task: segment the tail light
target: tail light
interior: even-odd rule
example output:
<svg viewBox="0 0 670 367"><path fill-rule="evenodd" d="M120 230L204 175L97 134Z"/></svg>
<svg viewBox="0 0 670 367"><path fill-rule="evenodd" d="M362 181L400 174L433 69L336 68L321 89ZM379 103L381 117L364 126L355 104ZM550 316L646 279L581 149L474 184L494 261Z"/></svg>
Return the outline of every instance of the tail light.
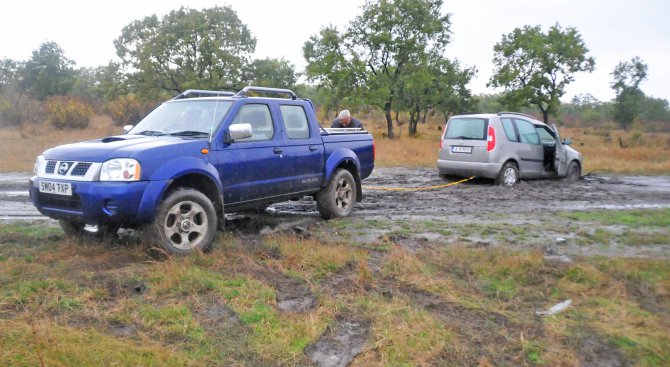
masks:
<svg viewBox="0 0 670 367"><path fill-rule="evenodd" d="M373 138L372 145L372 158L373 162L375 161L376 157L376 146Z"/></svg>
<svg viewBox="0 0 670 367"><path fill-rule="evenodd" d="M439 147L440 151L443 147L443 144L444 138L446 131L446 125L443 130L443 133L440 139Z"/></svg>
<svg viewBox="0 0 670 367"><path fill-rule="evenodd" d="M487 152L489 152L493 151L496 145L496 141L495 130L490 124L488 127L487 146Z"/></svg>

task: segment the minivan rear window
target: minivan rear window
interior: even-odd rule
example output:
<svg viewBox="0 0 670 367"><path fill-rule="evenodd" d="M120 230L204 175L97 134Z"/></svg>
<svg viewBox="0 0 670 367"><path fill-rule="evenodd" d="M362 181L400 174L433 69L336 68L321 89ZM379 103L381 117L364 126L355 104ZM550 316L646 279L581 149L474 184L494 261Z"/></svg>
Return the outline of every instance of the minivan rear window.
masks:
<svg viewBox="0 0 670 367"><path fill-rule="evenodd" d="M486 128L488 120L481 118L452 118L447 125L447 131L445 137L447 139L457 139L480 140L486 140Z"/></svg>

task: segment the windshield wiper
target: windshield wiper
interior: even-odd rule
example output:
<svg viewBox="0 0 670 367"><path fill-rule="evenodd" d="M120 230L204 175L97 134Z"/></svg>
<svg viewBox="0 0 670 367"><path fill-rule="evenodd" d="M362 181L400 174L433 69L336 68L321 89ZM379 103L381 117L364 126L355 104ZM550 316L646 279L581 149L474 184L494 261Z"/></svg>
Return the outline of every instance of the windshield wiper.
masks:
<svg viewBox="0 0 670 367"><path fill-rule="evenodd" d="M165 135L165 133L161 131L150 130L146 130L138 133L134 133L137 135L154 136L158 136Z"/></svg>
<svg viewBox="0 0 670 367"><path fill-rule="evenodd" d="M456 137L446 137L449 139L453 139L470 140L480 140L479 138L466 136L460 136Z"/></svg>
<svg viewBox="0 0 670 367"><path fill-rule="evenodd" d="M174 136L189 136L187 137L196 136L200 136L209 137L209 133L204 132L200 131L180 131L178 132L174 132L169 134L169 135Z"/></svg>

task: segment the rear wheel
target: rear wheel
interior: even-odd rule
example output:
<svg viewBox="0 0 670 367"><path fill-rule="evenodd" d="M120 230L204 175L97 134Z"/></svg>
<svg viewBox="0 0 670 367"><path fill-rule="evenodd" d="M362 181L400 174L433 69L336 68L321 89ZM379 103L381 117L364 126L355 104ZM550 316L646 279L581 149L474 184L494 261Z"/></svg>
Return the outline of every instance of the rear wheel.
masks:
<svg viewBox="0 0 670 367"><path fill-rule="evenodd" d="M203 194L196 190L188 188L179 188L173 192L160 204L154 221L145 230L145 240L151 243L156 243L169 254L186 255L196 251L205 251L211 246L217 227L217 218L214 206L210 200Z"/></svg>
<svg viewBox="0 0 670 367"><path fill-rule="evenodd" d="M113 239L121 225L113 224L98 225L96 226L65 220L59 220L59 224L66 236L76 240L92 240L101 241L109 239Z"/></svg>
<svg viewBox="0 0 670 367"><path fill-rule="evenodd" d="M333 175L327 185L316 195L317 207L318 211L324 219L330 219L348 216L353 210L356 200L356 194L357 190L355 181L352 175L348 170L342 169L338 169Z"/></svg>
<svg viewBox="0 0 670 367"><path fill-rule="evenodd" d="M519 177L517 165L511 162L506 162L503 166L498 176L495 181L497 185L501 185L510 187L515 185L518 181Z"/></svg>
<svg viewBox="0 0 670 367"><path fill-rule="evenodd" d="M570 181L574 181L578 180L581 175L581 170L580 165L575 161L573 161L569 164L566 175L566 179Z"/></svg>

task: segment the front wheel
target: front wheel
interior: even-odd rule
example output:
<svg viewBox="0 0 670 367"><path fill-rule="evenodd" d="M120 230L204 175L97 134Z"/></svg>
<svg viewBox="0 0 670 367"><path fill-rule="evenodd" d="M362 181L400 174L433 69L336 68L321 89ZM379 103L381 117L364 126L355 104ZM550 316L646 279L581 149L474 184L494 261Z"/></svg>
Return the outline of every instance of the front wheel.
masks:
<svg viewBox="0 0 670 367"><path fill-rule="evenodd" d="M324 219L330 219L348 216L353 210L356 200L356 194L357 190L355 181L352 175L348 170L342 169L338 169L333 175L327 185L316 195L317 207L318 211Z"/></svg>
<svg viewBox="0 0 670 367"><path fill-rule="evenodd" d="M516 165L511 162L506 162L503 166L498 176L495 181L497 185L503 185L508 187L512 187L517 183L519 178L518 169Z"/></svg>
<svg viewBox="0 0 670 367"><path fill-rule="evenodd" d="M575 181L579 179L581 175L581 169L579 165L576 161L573 161L569 164L566 175L566 179L569 181Z"/></svg>
<svg viewBox="0 0 670 367"><path fill-rule="evenodd" d="M77 240L84 240L103 241L107 239L113 239L120 227L120 225L114 224L109 224L93 226L87 226L86 224L64 220L59 220L59 225L67 237Z"/></svg>
<svg viewBox="0 0 670 367"><path fill-rule="evenodd" d="M206 251L212 244L217 226L217 217L213 203L203 194L196 190L188 188L179 188L171 193L159 206L155 219L145 230L145 238L149 241L158 242L159 246L169 254L186 255L196 251Z"/></svg>

